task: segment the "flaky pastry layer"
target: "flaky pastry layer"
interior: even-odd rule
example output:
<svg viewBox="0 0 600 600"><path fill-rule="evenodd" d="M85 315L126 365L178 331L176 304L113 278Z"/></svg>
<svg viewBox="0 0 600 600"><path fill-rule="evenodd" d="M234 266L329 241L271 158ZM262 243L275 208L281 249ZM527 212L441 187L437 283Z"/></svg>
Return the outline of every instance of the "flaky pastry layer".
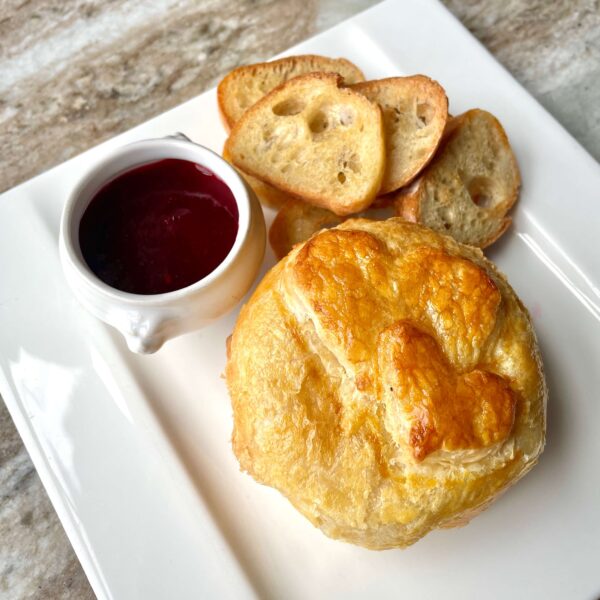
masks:
<svg viewBox="0 0 600 600"><path fill-rule="evenodd" d="M281 491L306 517L329 536L376 549L408 546L434 528L463 524L533 466L544 446L546 389L539 352L528 313L506 281L480 251L398 218L381 221L355 219L316 235L297 247L268 273L241 313L231 340L226 375L233 406L233 448L241 467L258 481Z"/></svg>

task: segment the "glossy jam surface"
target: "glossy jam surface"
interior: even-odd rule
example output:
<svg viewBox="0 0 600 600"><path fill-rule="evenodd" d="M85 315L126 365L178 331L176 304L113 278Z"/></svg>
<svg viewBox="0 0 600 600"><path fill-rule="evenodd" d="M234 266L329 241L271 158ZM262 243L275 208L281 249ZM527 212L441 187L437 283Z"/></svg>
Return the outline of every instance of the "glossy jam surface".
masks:
<svg viewBox="0 0 600 600"><path fill-rule="evenodd" d="M137 294L159 294L187 287L205 277L221 264L234 244L238 229L238 210L233 194L227 185L208 169L192 162L176 159L165 159L134 168L121 174L103 187L91 201L81 220L79 232L79 241L83 256L91 270L103 281L116 289Z"/></svg>

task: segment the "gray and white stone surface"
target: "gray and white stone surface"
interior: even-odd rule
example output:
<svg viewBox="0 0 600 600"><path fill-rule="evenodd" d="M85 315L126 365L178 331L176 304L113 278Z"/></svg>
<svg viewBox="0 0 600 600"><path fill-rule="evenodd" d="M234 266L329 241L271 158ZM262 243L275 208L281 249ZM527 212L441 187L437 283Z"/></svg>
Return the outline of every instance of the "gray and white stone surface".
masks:
<svg viewBox="0 0 600 600"><path fill-rule="evenodd" d="M150 118L210 88L226 72L240 63L264 59L376 3L372 0L195 0L64 0L2 0L0 8L0 192L7 189L116 134ZM600 160L600 0L443 0L445 4L510 71L579 141L595 158ZM93 598L93 594L5 408L0 401L0 598L79 599Z"/></svg>

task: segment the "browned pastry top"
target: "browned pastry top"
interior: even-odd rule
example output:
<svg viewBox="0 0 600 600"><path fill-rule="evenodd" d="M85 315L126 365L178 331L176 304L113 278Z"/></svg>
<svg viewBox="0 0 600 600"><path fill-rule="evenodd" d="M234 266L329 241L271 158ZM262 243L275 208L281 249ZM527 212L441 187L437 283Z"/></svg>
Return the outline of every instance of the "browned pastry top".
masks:
<svg viewBox="0 0 600 600"><path fill-rule="evenodd" d="M481 252L427 229L396 219L380 222L357 219L318 234L297 247L268 274L241 313L232 338L226 374L234 411L233 447L242 467L258 480L282 491L302 513L331 536L376 548L408 545L435 527L449 526L473 515L534 465L544 443L546 390L534 333L527 313L508 284Z"/></svg>

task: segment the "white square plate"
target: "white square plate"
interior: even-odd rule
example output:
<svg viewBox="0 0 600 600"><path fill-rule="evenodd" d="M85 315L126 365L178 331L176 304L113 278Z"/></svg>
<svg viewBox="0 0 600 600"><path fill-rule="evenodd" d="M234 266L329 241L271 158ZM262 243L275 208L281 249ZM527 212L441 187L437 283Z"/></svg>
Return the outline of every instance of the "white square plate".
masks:
<svg viewBox="0 0 600 600"><path fill-rule="evenodd" d="M258 485L239 471L230 448L231 414L227 393L220 375L225 364L225 339L234 326L235 314L200 332L172 341L154 357L130 355L120 337L81 310L67 288L58 263L57 243L59 217L64 200L81 171L115 147L133 140L180 132L218 151L225 139L212 90L0 196L0 390L98 597L128 599L223 597L322 598L434 598L591 598L600 595L600 241L600 167L435 0L388 1L291 50L347 57L363 68L369 78L425 72L447 89L453 115L475 106L488 109L500 118L512 142L522 171L523 189L511 230L490 253L531 311L540 340L550 389L548 446L537 468L466 528L435 532L406 551L373 552L330 540L317 531L276 492ZM274 263L269 252L263 269Z"/></svg>

